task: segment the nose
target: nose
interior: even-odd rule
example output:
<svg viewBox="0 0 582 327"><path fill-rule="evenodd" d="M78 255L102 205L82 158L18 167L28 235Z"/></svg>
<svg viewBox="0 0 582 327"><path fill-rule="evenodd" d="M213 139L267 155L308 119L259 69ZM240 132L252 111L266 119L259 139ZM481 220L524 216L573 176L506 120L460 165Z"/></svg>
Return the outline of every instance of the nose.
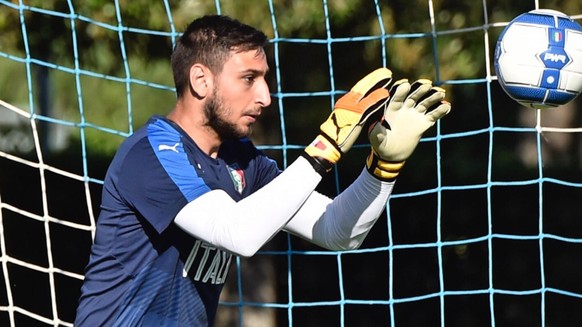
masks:
<svg viewBox="0 0 582 327"><path fill-rule="evenodd" d="M263 108L268 107L271 103L271 97L269 88L267 82L263 79L262 78L261 82L257 88L257 104Z"/></svg>

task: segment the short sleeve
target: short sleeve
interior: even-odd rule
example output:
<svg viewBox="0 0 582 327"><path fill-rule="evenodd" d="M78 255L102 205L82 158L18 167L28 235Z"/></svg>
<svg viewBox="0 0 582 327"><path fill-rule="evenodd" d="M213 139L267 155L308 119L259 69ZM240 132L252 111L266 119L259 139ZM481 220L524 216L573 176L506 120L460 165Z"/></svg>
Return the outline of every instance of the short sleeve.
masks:
<svg viewBox="0 0 582 327"><path fill-rule="evenodd" d="M138 140L127 152L118 172L118 189L124 200L142 216L160 233L172 222L178 212L189 202L210 190L202 178L198 176L185 153L180 134L172 128L165 126L166 122L159 120L148 125L146 136Z"/></svg>

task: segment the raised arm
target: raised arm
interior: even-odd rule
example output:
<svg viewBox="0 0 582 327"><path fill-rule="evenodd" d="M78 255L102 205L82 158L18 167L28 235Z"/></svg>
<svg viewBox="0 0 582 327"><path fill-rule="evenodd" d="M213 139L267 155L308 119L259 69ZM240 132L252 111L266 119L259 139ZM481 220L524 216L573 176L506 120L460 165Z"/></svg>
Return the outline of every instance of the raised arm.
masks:
<svg viewBox="0 0 582 327"><path fill-rule="evenodd" d="M224 250L243 256L251 256L287 224L312 193L324 174L351 148L367 119L376 111L384 107L389 91L385 88L391 80L391 73L388 69L382 68L369 74L357 83L348 93L338 100L329 118L322 124L320 133L310 145L306 147L305 153L270 183L241 201L235 202L223 190L213 190L190 202L179 212L175 219L177 225L195 237Z"/></svg>
<svg viewBox="0 0 582 327"><path fill-rule="evenodd" d="M429 129L439 119L449 113L451 106L444 99L446 90L433 86L431 81L423 79L411 84L405 80L397 81L390 91L391 97L385 109L382 119L373 125L369 134L369 140L371 144L371 152L366 162L366 168L353 183L333 200L315 192L308 199L291 221L284 228L292 233L327 249L336 250L356 249L360 246L382 212L391 193L396 179L405 162L415 149L425 131Z"/></svg>

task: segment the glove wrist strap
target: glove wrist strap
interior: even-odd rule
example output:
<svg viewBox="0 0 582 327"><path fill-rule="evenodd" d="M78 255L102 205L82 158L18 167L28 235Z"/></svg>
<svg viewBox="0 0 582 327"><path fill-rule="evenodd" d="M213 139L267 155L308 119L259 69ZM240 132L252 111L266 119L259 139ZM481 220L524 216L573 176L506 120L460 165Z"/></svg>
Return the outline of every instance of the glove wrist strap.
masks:
<svg viewBox="0 0 582 327"><path fill-rule="evenodd" d="M311 164L315 171L321 175L323 177L333 168L334 164L320 157L313 157L306 152L304 152L300 155L303 157Z"/></svg>
<svg viewBox="0 0 582 327"><path fill-rule="evenodd" d="M405 161L397 162L391 162L383 160L377 156L377 154L372 150L366 161L366 167L369 173L378 179L382 181L394 181L398 175L400 171L404 165Z"/></svg>
<svg viewBox="0 0 582 327"><path fill-rule="evenodd" d="M333 165L337 163L341 157L341 152L335 145L335 143L331 142L325 135L319 134L305 149L303 155L312 165L316 171L323 175L328 172L333 168Z"/></svg>

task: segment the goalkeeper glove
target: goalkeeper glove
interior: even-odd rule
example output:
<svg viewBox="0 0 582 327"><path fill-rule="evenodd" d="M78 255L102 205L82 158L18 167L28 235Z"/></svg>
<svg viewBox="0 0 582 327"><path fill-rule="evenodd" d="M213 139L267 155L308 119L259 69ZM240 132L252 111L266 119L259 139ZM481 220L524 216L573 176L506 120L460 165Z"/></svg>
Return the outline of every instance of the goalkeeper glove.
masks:
<svg viewBox="0 0 582 327"><path fill-rule="evenodd" d="M379 68L366 76L353 86L350 91L339 99L329 117L320 127L320 133L305 149L303 154L318 172L322 175L332 169L333 165L337 163L343 154L347 153L358 137L361 130L369 117L383 107L389 96L387 88L392 79L392 72L386 68Z"/></svg>
<svg viewBox="0 0 582 327"><path fill-rule="evenodd" d="M414 151L424 132L434 125L436 121L449 113L451 108L451 104L444 100L445 96L445 90L439 87L432 86L431 80L421 79L411 84L406 80L396 81L390 91L391 97L386 106L382 120L373 124L368 135L371 146L371 152L367 159L366 165L369 172L381 180L392 181L396 178L403 166L405 161Z"/></svg>

